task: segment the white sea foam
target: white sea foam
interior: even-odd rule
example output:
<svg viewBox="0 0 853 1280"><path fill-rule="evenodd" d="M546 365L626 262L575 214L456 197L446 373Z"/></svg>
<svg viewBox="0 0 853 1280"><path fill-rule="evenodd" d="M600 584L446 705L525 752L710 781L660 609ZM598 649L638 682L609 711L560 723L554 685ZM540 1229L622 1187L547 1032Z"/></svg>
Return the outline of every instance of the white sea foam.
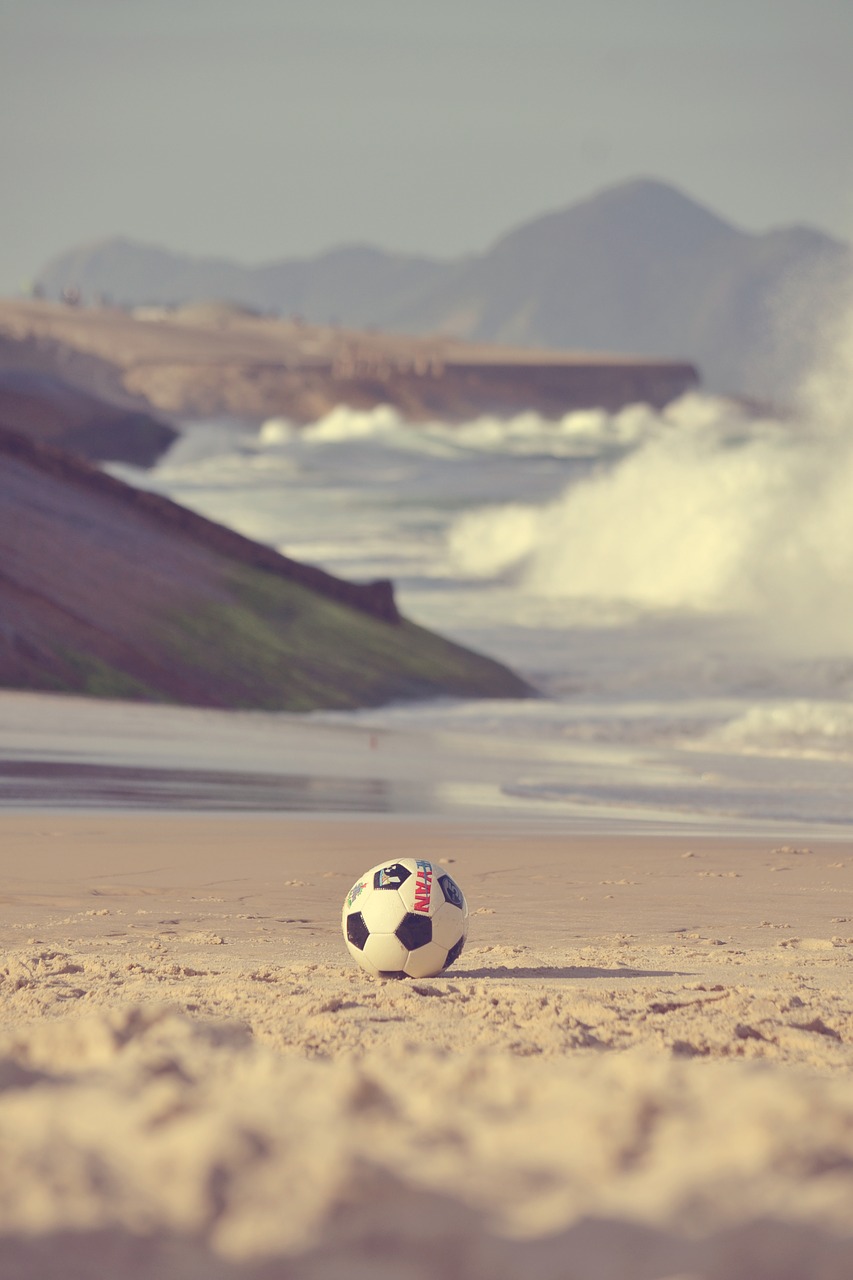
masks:
<svg viewBox="0 0 853 1280"><path fill-rule="evenodd" d="M820 700L797 700L787 703L756 705L722 725L716 726L700 742L703 749L711 748L729 753L822 759L853 760L853 707L848 703Z"/></svg>
<svg viewBox="0 0 853 1280"><path fill-rule="evenodd" d="M402 421L397 411L387 405L379 405L367 410L360 410L342 406L337 407L315 423L305 428L304 436L307 441L315 443L329 443L382 436L401 428Z"/></svg>
<svg viewBox="0 0 853 1280"><path fill-rule="evenodd" d="M265 421L260 428L258 436L258 442L261 446L278 445L292 441L298 430L295 425L286 418L275 417Z"/></svg>
<svg viewBox="0 0 853 1280"><path fill-rule="evenodd" d="M297 435L306 446L371 441L407 451L459 454L469 452L502 455L540 455L558 457L596 457L605 452L633 447L659 429L658 415L646 405L636 404L613 414L601 409L575 410L553 421L531 410L506 419L485 414L467 422L451 424L439 420L413 424L406 422L397 410L385 404L362 410L339 405L315 423L299 429L285 418L271 418L261 426L256 443L264 448L290 443Z"/></svg>
<svg viewBox="0 0 853 1280"><path fill-rule="evenodd" d="M729 402L689 395L657 416L647 409L633 449L587 476L571 479L560 494L545 502L508 502L466 511L447 531L449 571L467 578L512 580L519 592L574 602L623 602L644 610L692 611L746 616L761 621L767 646L807 654L853 654L853 411L853 306L826 319L822 362L803 386L797 422L750 421Z"/></svg>
<svg viewBox="0 0 853 1280"><path fill-rule="evenodd" d="M471 577L494 577L511 573L520 586L535 594L573 599L626 601L648 609L683 609L762 616L774 641L812 652L853 648L853 459L851 435L771 423L745 424L722 403L693 398L658 419L658 431L648 431L646 442L614 465L567 487L559 498L544 505L512 503L465 513L448 533L448 559L456 572Z"/></svg>

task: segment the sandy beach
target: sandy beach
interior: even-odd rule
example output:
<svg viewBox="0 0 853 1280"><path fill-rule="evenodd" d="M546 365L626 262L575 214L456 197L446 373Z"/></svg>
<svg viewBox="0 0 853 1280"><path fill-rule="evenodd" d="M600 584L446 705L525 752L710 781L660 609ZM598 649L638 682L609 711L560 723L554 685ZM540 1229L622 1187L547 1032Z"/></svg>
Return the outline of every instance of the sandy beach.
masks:
<svg viewBox="0 0 853 1280"><path fill-rule="evenodd" d="M853 1269L853 1092L853 846L848 841L782 842L767 838L567 835L539 825L441 817L21 812L0 814L2 921L0 1072L2 1277L290 1277L615 1277L847 1278ZM374 981L352 965L339 932L341 899L363 869L404 854L442 861L464 888L472 911L468 943L458 962L438 979Z"/></svg>
<svg viewBox="0 0 853 1280"><path fill-rule="evenodd" d="M853 172L853 4L398 5L217 0L207 4L2 1L4 233L0 238L0 1280L853 1280Z"/></svg>

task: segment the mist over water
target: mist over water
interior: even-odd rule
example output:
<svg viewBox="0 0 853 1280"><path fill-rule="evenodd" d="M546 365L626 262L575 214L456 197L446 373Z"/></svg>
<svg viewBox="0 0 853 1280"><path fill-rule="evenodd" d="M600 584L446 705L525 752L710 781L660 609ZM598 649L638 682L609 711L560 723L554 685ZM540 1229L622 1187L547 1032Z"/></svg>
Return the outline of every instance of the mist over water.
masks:
<svg viewBox="0 0 853 1280"><path fill-rule="evenodd" d="M344 716L350 721L426 735L436 758L506 760L501 804L536 805L585 821L684 822L796 830L853 824L853 593L853 330L840 326L824 367L805 388L798 417L756 416L730 400L691 394L659 413L639 404L615 414L587 410L551 423L530 412L506 422L486 417L464 424L408 425L388 406L362 411L340 408L305 429L276 418L259 429L236 423L192 424L153 473L114 469L286 553L354 579L390 576L406 616L511 664L547 696L535 703L410 705Z"/></svg>
<svg viewBox="0 0 853 1280"><path fill-rule="evenodd" d="M819 420L812 425L746 420L728 403L691 396L664 413L638 447L613 465L601 468L545 505L509 504L465 513L449 531L449 558L459 573L473 578L509 575L531 593L554 598L631 604L641 610L683 610L750 617L761 623L766 644L806 653L853 653L853 596L847 586L853 576L853 448L845 434L825 432Z"/></svg>
<svg viewBox="0 0 853 1280"><path fill-rule="evenodd" d="M455 572L472 579L506 578L533 595L571 602L634 606L638 611L685 611L750 619L766 647L809 655L853 653L853 595L848 588L853 572L853 306L847 304L821 321L825 331L822 360L801 389L795 418L754 417L731 400L689 395L657 415L638 407L597 425L598 437L635 445L546 502L494 504L463 514L448 532L449 557ZM583 415L571 415L561 426L561 435L572 437L572 420Z"/></svg>

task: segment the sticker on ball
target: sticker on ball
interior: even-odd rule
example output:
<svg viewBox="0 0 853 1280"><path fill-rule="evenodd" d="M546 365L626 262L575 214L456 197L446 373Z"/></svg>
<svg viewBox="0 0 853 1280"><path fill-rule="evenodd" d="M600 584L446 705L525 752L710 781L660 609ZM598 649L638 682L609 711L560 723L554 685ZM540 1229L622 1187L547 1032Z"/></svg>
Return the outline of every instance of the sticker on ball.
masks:
<svg viewBox="0 0 853 1280"><path fill-rule="evenodd" d="M342 928L347 949L360 967L373 976L424 978L439 975L461 955L467 933L469 912L464 895L454 880L439 864L423 859L404 858L371 868L352 887L346 897L342 913Z"/></svg>

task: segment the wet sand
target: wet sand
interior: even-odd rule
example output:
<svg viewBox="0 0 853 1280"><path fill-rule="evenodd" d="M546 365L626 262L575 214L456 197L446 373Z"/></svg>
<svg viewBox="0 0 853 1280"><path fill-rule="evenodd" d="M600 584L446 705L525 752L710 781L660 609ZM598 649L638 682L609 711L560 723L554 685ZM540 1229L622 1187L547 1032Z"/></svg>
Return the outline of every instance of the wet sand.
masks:
<svg viewBox="0 0 853 1280"><path fill-rule="evenodd" d="M853 845L849 842L671 835L581 836L514 821L362 814L16 813L0 813L0 998L3 1014L0 1042L0 1275L230 1278L374 1276L714 1278L848 1277L853 1271L853 963ZM368 866L403 854L443 860L466 891L472 914L468 944L458 962L439 979L375 982L351 965L339 933L340 906L348 887Z"/></svg>

